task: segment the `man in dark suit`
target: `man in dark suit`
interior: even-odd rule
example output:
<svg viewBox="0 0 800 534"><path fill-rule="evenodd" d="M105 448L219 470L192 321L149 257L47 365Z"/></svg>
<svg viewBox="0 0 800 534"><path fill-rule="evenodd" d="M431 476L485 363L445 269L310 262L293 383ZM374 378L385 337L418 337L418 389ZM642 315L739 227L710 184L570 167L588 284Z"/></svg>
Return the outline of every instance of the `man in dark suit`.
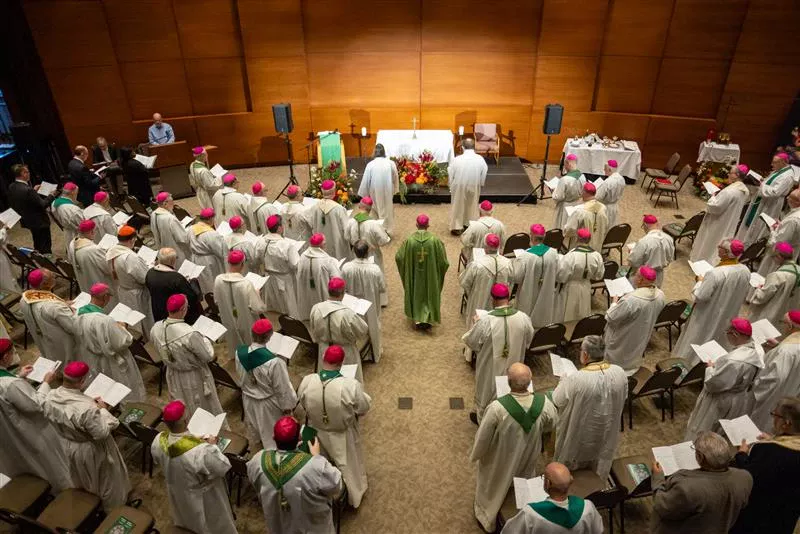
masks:
<svg viewBox="0 0 800 534"><path fill-rule="evenodd" d="M100 190L100 177L89 169L86 165L86 161L89 155L88 149L82 145L77 145L73 151L73 158L68 165L68 171L71 181L77 184L79 188L78 200L85 208L93 203L94 194Z"/></svg>
<svg viewBox="0 0 800 534"><path fill-rule="evenodd" d="M35 249L44 254L50 254L52 245L51 241L50 224L47 209L59 192L55 192L45 197L38 194L39 184L31 188L30 181L30 172L26 165L19 164L12 167L15 179L9 186L8 192L9 206L21 216L21 227L28 229L31 233Z"/></svg>
<svg viewBox="0 0 800 534"><path fill-rule="evenodd" d="M104 137L98 137L95 145L92 146L92 154L93 164L97 165L102 164L107 164L116 162L118 158L118 152L116 147L113 143L109 144Z"/></svg>

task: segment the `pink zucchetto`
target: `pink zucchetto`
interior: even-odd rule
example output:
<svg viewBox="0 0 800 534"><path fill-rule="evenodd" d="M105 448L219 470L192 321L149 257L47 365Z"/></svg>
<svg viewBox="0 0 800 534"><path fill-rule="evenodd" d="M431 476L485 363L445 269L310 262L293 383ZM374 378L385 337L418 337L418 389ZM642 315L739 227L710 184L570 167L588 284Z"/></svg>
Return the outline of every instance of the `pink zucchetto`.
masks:
<svg viewBox="0 0 800 534"><path fill-rule="evenodd" d="M361 198L360 203L361 204L365 206L372 207L373 205L373 201L371 197L367 196Z"/></svg>
<svg viewBox="0 0 800 534"><path fill-rule="evenodd" d="M656 216L651 214L647 214L643 216L643 221L644 223L650 225L659 223L658 222L658 220Z"/></svg>
<svg viewBox="0 0 800 534"><path fill-rule="evenodd" d="M324 191L329 191L334 189L336 184L333 180L324 180L321 185L321 189Z"/></svg>
<svg viewBox="0 0 800 534"><path fill-rule="evenodd" d="M739 333L748 336L752 336L752 326L750 322L746 319L741 317L734 317L730 323L732 328Z"/></svg>
<svg viewBox="0 0 800 534"><path fill-rule="evenodd" d="M490 291L491 295L494 299L505 299L509 298L510 292L507 284L497 283L492 286Z"/></svg>
<svg viewBox="0 0 800 534"><path fill-rule="evenodd" d="M577 155L573 154L568 154L565 159L568 161L577 161Z"/></svg>
<svg viewBox="0 0 800 534"><path fill-rule="evenodd" d="M4 355L9 352L12 348L13 346L13 342L8 338L0 338L0 355Z"/></svg>
<svg viewBox="0 0 800 534"><path fill-rule="evenodd" d="M38 289L41 284L44 280L44 271L40 269L36 269L31 271L28 275L27 280L30 286L35 289Z"/></svg>
<svg viewBox="0 0 800 534"><path fill-rule="evenodd" d="M657 277L657 272L652 268L646 265L639 268L638 273L643 279L650 281L655 281Z"/></svg>
<svg viewBox="0 0 800 534"><path fill-rule="evenodd" d="M428 216L424 214L421 214L417 216L416 220L416 224L418 227L422 227L427 228L429 224L430 220Z"/></svg>
<svg viewBox="0 0 800 534"><path fill-rule="evenodd" d="M775 157L782 160L786 162L789 162L789 155L785 152L780 152L776 154Z"/></svg>
<svg viewBox="0 0 800 534"><path fill-rule="evenodd" d="M89 370L89 366L85 362L81 361L72 361L67 364L64 368L63 374L67 377L74 379L82 378L88 374Z"/></svg>
<svg viewBox="0 0 800 534"><path fill-rule="evenodd" d="M228 186L236 182L236 177L234 174L230 173L226 173L223 177L222 181L224 185Z"/></svg>
<svg viewBox="0 0 800 534"><path fill-rule="evenodd" d="M323 234L319 233L316 233L311 236L309 240L309 244L314 247L318 247L322 245L323 244L325 239Z"/></svg>
<svg viewBox="0 0 800 534"><path fill-rule="evenodd" d="M228 220L231 229L236 230L242 227L243 223L243 219L239 216L235 216Z"/></svg>
<svg viewBox="0 0 800 534"><path fill-rule="evenodd" d="M268 319L260 319L255 321L251 329L252 333L258 335L264 335L272 331L273 327L271 323Z"/></svg>
<svg viewBox="0 0 800 534"><path fill-rule="evenodd" d="M738 166L737 164L737 169L741 174L745 175L749 173L750 169L747 165L743 164L739 164Z"/></svg>
<svg viewBox="0 0 800 534"><path fill-rule="evenodd" d="M546 235L546 230L544 226L540 224L534 224L530 227L530 231L531 235L542 236Z"/></svg>
<svg viewBox="0 0 800 534"><path fill-rule="evenodd" d="M178 311L188 302L187 297L183 294L173 294L167 299L166 308L169 313L173 313Z"/></svg>
<svg viewBox="0 0 800 534"><path fill-rule="evenodd" d="M215 212L213 208L204 208L200 211L199 215L201 219L210 219L214 218L215 214Z"/></svg>
<svg viewBox="0 0 800 534"><path fill-rule="evenodd" d="M800 310L790 310L787 314L787 315L789 319L792 323L800 325Z"/></svg>
<svg viewBox="0 0 800 534"><path fill-rule="evenodd" d="M286 195L290 198L294 198L295 197L299 194L300 190L298 186L294 185L290 185L287 189L286 191Z"/></svg>
<svg viewBox="0 0 800 534"><path fill-rule="evenodd" d="M281 222L281 218L278 214L274 214L269 216L266 220L266 225L267 229L271 232L276 231Z"/></svg>
<svg viewBox="0 0 800 534"><path fill-rule="evenodd" d="M89 292L91 296L100 296L104 295L109 292L110 288L107 284L103 283L94 283L91 287Z"/></svg>
<svg viewBox="0 0 800 534"><path fill-rule="evenodd" d="M498 235L491 233L487 234L484 241L486 246L492 249L497 249L500 245L500 239Z"/></svg>
<svg viewBox="0 0 800 534"><path fill-rule="evenodd" d="M228 252L227 262L232 265L238 265L244 262L245 258L245 254L240 250L235 249Z"/></svg>
<svg viewBox="0 0 800 534"><path fill-rule="evenodd" d="M203 147L201 146L197 146L192 148L192 154L195 156L202 154L205 151Z"/></svg>
<svg viewBox="0 0 800 534"><path fill-rule="evenodd" d="M93 220L87 219L88 220L83 220L79 223L78 228L79 233L87 233L95 229L96 225Z"/></svg>
<svg viewBox="0 0 800 534"><path fill-rule="evenodd" d="M170 199L170 194L171 193L162 191L157 194L156 198L156 202L160 204L165 202Z"/></svg>
<svg viewBox="0 0 800 534"><path fill-rule="evenodd" d="M607 161L607 165L611 168L617 169L616 168L618 167L618 163L616 160L612 159L611 159Z"/></svg>
<svg viewBox="0 0 800 534"><path fill-rule="evenodd" d="M344 279L337 277L332 277L328 283L328 291L331 292L343 291L346 287L346 283Z"/></svg>
<svg viewBox="0 0 800 534"><path fill-rule="evenodd" d="M583 186L583 191L590 194L595 194L596 192L596 186L590 182L586 182Z"/></svg>
<svg viewBox="0 0 800 534"><path fill-rule="evenodd" d="M65 183L62 189L63 191L67 191L69 192L74 191L78 188L76 184L72 182L69 182Z"/></svg>
<svg viewBox="0 0 800 534"><path fill-rule="evenodd" d="M576 236L580 239L587 240L591 238L591 232L586 228L578 228Z"/></svg>
<svg viewBox="0 0 800 534"><path fill-rule="evenodd" d="M108 199L108 193L107 193L103 191L99 191L95 194L93 199L95 203L101 203Z"/></svg>
<svg viewBox="0 0 800 534"><path fill-rule="evenodd" d="M733 239L730 243L730 249L732 254L736 257L740 256L744 252L745 248L744 243L738 240Z"/></svg>
<svg viewBox="0 0 800 534"><path fill-rule="evenodd" d="M344 360L345 356L345 352L342 346L336 345L331 345L324 351L323 361L328 364L335 365L341 364Z"/></svg>
<svg viewBox="0 0 800 534"><path fill-rule="evenodd" d="M485 212L490 212L493 210L493 206L491 202L489 200L485 200L480 203L480 209Z"/></svg>
<svg viewBox="0 0 800 534"><path fill-rule="evenodd" d="M179 421L183 416L185 412L185 405L181 400L172 401L165 406L162 411L162 420L169 423Z"/></svg>
<svg viewBox="0 0 800 534"><path fill-rule="evenodd" d="M259 194L264 189L264 185L262 182L258 181L252 185L251 189L253 194Z"/></svg>
<svg viewBox="0 0 800 534"><path fill-rule="evenodd" d="M774 248L777 253L787 258L791 258L793 256L794 252L792 245L790 243L783 241L785 242L778 242Z"/></svg>

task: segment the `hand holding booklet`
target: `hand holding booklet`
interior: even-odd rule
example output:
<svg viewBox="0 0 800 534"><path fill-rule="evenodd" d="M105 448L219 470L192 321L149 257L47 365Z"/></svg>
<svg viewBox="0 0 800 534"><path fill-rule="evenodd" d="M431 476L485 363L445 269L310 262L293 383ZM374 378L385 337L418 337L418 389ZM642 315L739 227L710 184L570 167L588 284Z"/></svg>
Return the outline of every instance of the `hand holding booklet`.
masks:
<svg viewBox="0 0 800 534"><path fill-rule="evenodd" d="M358 366L357 364L346 364L341 367L340 373L344 377L351 378L355 378Z"/></svg>
<svg viewBox="0 0 800 534"><path fill-rule="evenodd" d="M540 502L547 499L548 495L544 488L544 475L538 477L529 479L514 477L513 482L515 497L515 501L517 509L523 509L528 503Z"/></svg>
<svg viewBox="0 0 800 534"><path fill-rule="evenodd" d="M115 320L131 326L134 326L144 319L145 315L138 311L132 309L123 303L120 303L110 312L109 316Z"/></svg>
<svg viewBox="0 0 800 534"><path fill-rule="evenodd" d="M214 177L219 179L220 178L225 175L228 171L223 168L218 162L217 164L213 166L210 170Z"/></svg>
<svg viewBox="0 0 800 534"><path fill-rule="evenodd" d="M558 177L554 177L549 180L544 181L545 185L553 192L555 191L557 187L559 182L559 178Z"/></svg>
<svg viewBox="0 0 800 534"><path fill-rule="evenodd" d="M360 315L365 315L373 304L370 301L363 299L358 298L346 293L342 300L342 304L349 308L357 314Z"/></svg>
<svg viewBox="0 0 800 534"><path fill-rule="evenodd" d="M91 296L85 292L81 292L72 302L71 307L76 310L77 310L89 303L91 300Z"/></svg>
<svg viewBox="0 0 800 534"><path fill-rule="evenodd" d="M229 221L223 221L218 225L217 225L216 229L220 236L225 237L233 233L233 231L228 222Z"/></svg>
<svg viewBox="0 0 800 534"><path fill-rule="evenodd" d="M112 218L114 222L117 226L121 226L126 224L133 216L122 211L118 211Z"/></svg>
<svg viewBox="0 0 800 534"><path fill-rule="evenodd" d="M765 213L761 213L759 217L760 217L762 221L766 224L768 228L772 229L775 225L777 222L776 220Z"/></svg>
<svg viewBox="0 0 800 534"><path fill-rule="evenodd" d="M752 330L752 338L758 342L761 343L771 339L776 339L781 337L781 333L769 320L765 318L751 324Z"/></svg>
<svg viewBox="0 0 800 534"><path fill-rule="evenodd" d="M255 290L260 292L263 287L266 283L268 279L268 277L261 276L253 272L249 272L243 279L250 281L253 286Z"/></svg>
<svg viewBox="0 0 800 534"><path fill-rule="evenodd" d="M102 249L107 250L118 244L119 240L114 234L105 234L98 243L98 247Z"/></svg>
<svg viewBox="0 0 800 534"><path fill-rule="evenodd" d="M202 272L205 268L205 266L201 266L194 263L188 260L184 260L178 272L189 280L198 278Z"/></svg>
<svg viewBox="0 0 800 534"><path fill-rule="evenodd" d="M551 352L549 354L554 375L560 378L565 377L577 372L577 369L574 363L570 360L559 356Z"/></svg>
<svg viewBox="0 0 800 534"><path fill-rule="evenodd" d="M4 224L6 228L11 228L17 224L21 220L21 216L17 212L11 208L9 208L1 213L0 214L0 221Z"/></svg>
<svg viewBox="0 0 800 534"><path fill-rule="evenodd" d="M102 373L100 373L88 387L84 391L84 395L94 399L99 398L104 402L111 407L117 406L132 390L125 385L115 381Z"/></svg>
<svg viewBox="0 0 800 534"><path fill-rule="evenodd" d="M702 345L691 344L691 347L697 355L700 360L707 363L710 362L715 362L718 358L727 354L727 352L719 343L714 340L711 340Z"/></svg>
<svg viewBox="0 0 800 534"><path fill-rule="evenodd" d="M145 263L149 266L155 265L157 257L157 252L149 247L143 245L138 251L137 255L143 259Z"/></svg>
<svg viewBox="0 0 800 534"><path fill-rule="evenodd" d="M290 359L294 353L299 344L299 341L291 337L283 335L277 332L274 332L266 345L267 349L274 354Z"/></svg>
<svg viewBox="0 0 800 534"><path fill-rule="evenodd" d="M703 186L707 193L712 196L721 190L720 188L709 181L705 181L707 182L703 182Z"/></svg>
<svg viewBox="0 0 800 534"><path fill-rule="evenodd" d="M44 380L45 375L50 372L53 372L59 368L62 362L48 359L40 356L33 364L33 371L25 377L32 381L42 383Z"/></svg>
<svg viewBox="0 0 800 534"><path fill-rule="evenodd" d="M671 446L653 447L652 452L656 460L660 465L665 475L669 476L681 469L693 470L700 467L696 460L692 442L688 441Z"/></svg>
<svg viewBox="0 0 800 534"><path fill-rule="evenodd" d="M583 209L580 205L576 205L574 206L567 206L565 207L565 211L568 217L572 216L572 214L579 210Z"/></svg>
<svg viewBox="0 0 800 534"><path fill-rule="evenodd" d="M146 168L151 169L154 165L158 155L150 156L145 156L141 154L136 154L133 158L143 164Z"/></svg>
<svg viewBox="0 0 800 534"><path fill-rule="evenodd" d="M604 281L609 294L612 297L620 297L625 295L634 291L633 287L630 283L628 279L624 277L613 279L605 279Z"/></svg>
<svg viewBox="0 0 800 534"><path fill-rule="evenodd" d="M706 260L701 260L697 262L688 262L690 267L697 277L704 277L709 271L713 270L713 266L711 266Z"/></svg>
<svg viewBox="0 0 800 534"><path fill-rule="evenodd" d="M218 339L227 332L227 328L220 323L214 321L205 316L200 315L192 326L192 330L197 331L215 343Z"/></svg>
<svg viewBox="0 0 800 534"><path fill-rule="evenodd" d="M42 182L38 190L37 189L38 194L43 196L47 196L56 191L58 187L57 184L52 183L48 182Z"/></svg>
<svg viewBox="0 0 800 534"><path fill-rule="evenodd" d="M749 444L756 443L761 432L748 415L744 415L735 419L720 419L719 421L722 428L724 430L733 446L740 446L743 440Z"/></svg>
<svg viewBox="0 0 800 534"><path fill-rule="evenodd" d="M750 276L749 283L753 288L759 288L763 286L766 280L763 276L756 272L751 272Z"/></svg>
<svg viewBox="0 0 800 534"><path fill-rule="evenodd" d="M226 417L226 413L224 412L218 415L214 415L202 408L197 408L188 423L188 431L193 435L199 437L212 436L216 437L219 433Z"/></svg>

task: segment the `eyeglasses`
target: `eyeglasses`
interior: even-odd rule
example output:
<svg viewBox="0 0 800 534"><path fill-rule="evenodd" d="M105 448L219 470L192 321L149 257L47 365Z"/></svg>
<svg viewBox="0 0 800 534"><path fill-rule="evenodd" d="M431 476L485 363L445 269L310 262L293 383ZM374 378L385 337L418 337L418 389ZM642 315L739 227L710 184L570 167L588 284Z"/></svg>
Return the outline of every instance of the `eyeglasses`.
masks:
<svg viewBox="0 0 800 534"><path fill-rule="evenodd" d="M779 414L775 412L770 412L770 415L777 418L783 419L785 420L786 418L780 414Z"/></svg>

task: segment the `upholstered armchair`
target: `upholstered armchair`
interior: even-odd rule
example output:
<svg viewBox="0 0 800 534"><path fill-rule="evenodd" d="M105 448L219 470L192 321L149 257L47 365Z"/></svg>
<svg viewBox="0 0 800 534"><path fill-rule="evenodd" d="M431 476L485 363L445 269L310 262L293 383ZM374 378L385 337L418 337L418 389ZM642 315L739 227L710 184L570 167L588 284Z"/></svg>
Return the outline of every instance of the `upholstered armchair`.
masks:
<svg viewBox="0 0 800 534"><path fill-rule="evenodd" d="M475 123L473 127L475 139L475 152L482 155L487 155L494 158L497 166L499 165L500 149L500 137L498 131L498 124L494 123Z"/></svg>

